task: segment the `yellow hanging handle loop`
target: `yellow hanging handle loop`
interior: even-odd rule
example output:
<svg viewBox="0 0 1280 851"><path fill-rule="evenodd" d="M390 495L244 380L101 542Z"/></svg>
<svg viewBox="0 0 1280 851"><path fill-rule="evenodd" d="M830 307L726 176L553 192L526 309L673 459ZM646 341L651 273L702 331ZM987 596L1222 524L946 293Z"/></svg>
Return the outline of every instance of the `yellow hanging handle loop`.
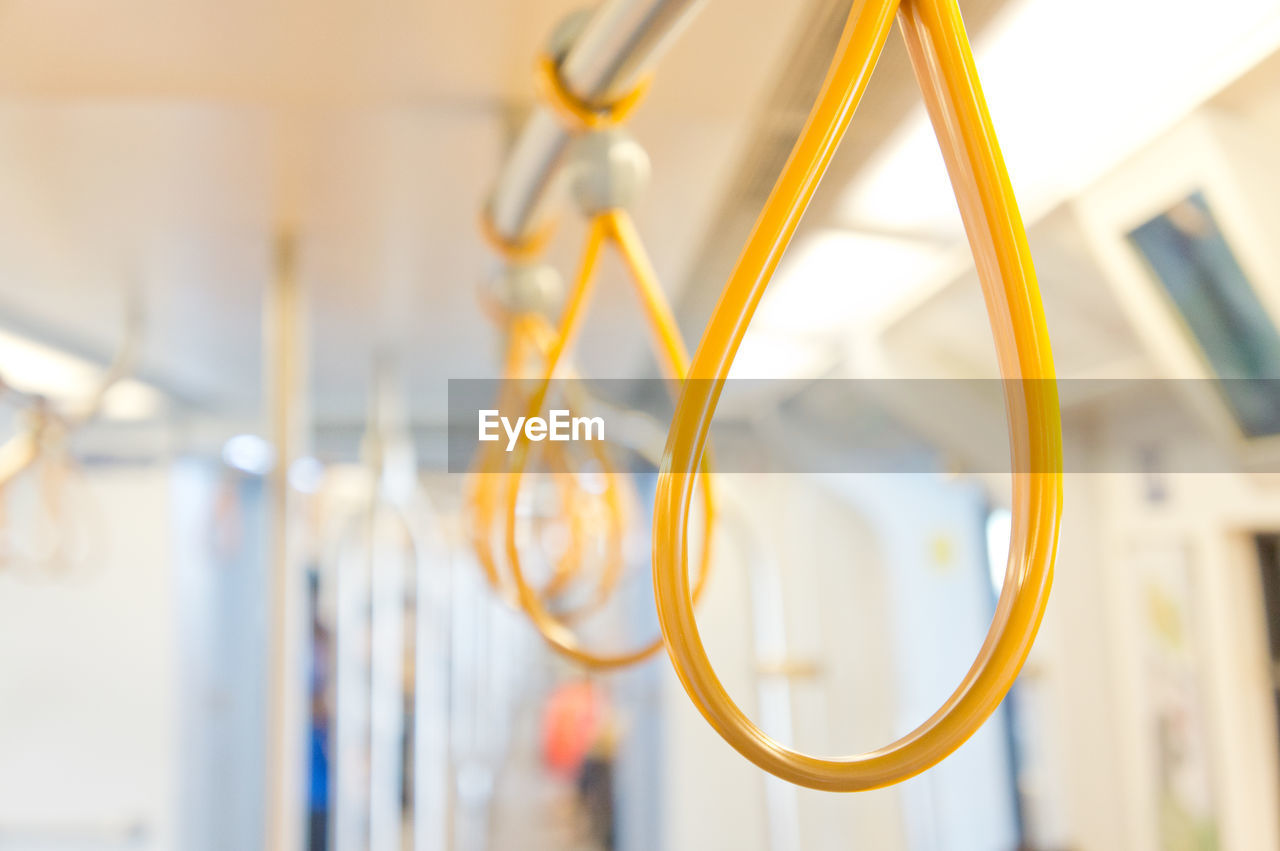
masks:
<svg viewBox="0 0 1280 851"><path fill-rule="evenodd" d="M500 500L499 493L504 482L502 457L496 448L481 446L472 468L467 500L470 540L480 566L491 587L500 594L504 589L502 580L492 546L493 522ZM506 342L502 365L503 384L500 390L501 404L511 404L514 398L512 388L506 381L518 378L538 335L539 326L548 322L536 313L508 314L503 307L490 299L482 302L496 321L507 325Z"/></svg>
<svg viewBox="0 0 1280 851"><path fill-rule="evenodd" d="M984 723L1010 689L1031 647L1048 600L1061 510L1062 488L1061 421L1049 339L1026 236L982 94L956 0L902 0L855 0L835 59L809 119L756 224L709 323L673 417L656 496L653 569L657 609L671 659L684 688L706 718L727 742L761 768L798 785L830 791L857 791L887 786L922 772L952 753ZM688 589L688 523L695 473L725 379L760 298L862 96L896 12L926 105L943 151L982 284L1003 378L1013 460L1013 535L1003 589L989 634L970 670L948 700L919 728L883 748L859 756L831 759L801 754L771 739L734 704L712 668L700 639Z"/></svg>
<svg viewBox="0 0 1280 851"><path fill-rule="evenodd" d="M652 78L646 77L620 98L604 105L590 104L580 99L565 87L557 60L548 53L539 57L535 65L535 83L539 97L556 115L566 130L574 135L604 130L625 124L647 93ZM511 262L525 262L535 259L543 254L555 230L554 222L547 223L539 230L521 241L515 242L503 237L494 224L487 208L480 216L480 232L487 245L496 253Z"/></svg>
<svg viewBox="0 0 1280 851"><path fill-rule="evenodd" d="M574 133L583 133L611 128L623 124L643 99L649 87L649 78L643 80L624 96L606 105L598 106L583 102L566 88L560 75L558 64L551 55L542 55L535 66L535 78L539 94L543 100L558 116L566 129Z"/></svg>
<svg viewBox="0 0 1280 851"><path fill-rule="evenodd" d="M533 234L522 241L514 242L504 237L493 223L490 210L486 207L479 216L479 228L481 236L490 249L509 262L515 263L530 262L541 256L550 242L555 230L555 222L549 222Z"/></svg>
<svg viewBox="0 0 1280 851"><path fill-rule="evenodd" d="M658 347L658 353L671 379L683 380L688 372L688 357L673 316L631 220L624 211L615 209L601 213L592 218L576 279L564 307L555 344L546 357L543 372L527 403L527 416L538 416L544 405L559 362L578 332L593 283L594 274L604 244L612 241L629 269ZM558 652L586 666L598 669L621 667L642 661L663 646L661 636L639 648L607 655L587 650L563 621L550 612L524 576L516 533L519 482L528 461L530 445L522 434L513 450L505 499L507 558L517 587L519 602L543 637ZM702 508L705 527L700 548L701 568L690 598L694 604L700 598L708 576L711 560L711 531L716 509L708 475L709 465L705 457L700 460Z"/></svg>
<svg viewBox="0 0 1280 851"><path fill-rule="evenodd" d="M474 464L467 499L470 542L489 585L513 605L519 604L501 574L492 544L503 488L516 485L505 472L504 454L499 449L486 446L481 448ZM533 312L510 314L504 312L494 316L507 324L507 343L501 372L508 383L504 385L500 409L511 409L523 406L517 392L519 381L530 359L543 359L548 355L556 338L555 330L543 316ZM584 514L579 504L583 494L561 450L552 443L549 460L555 468L558 497L563 514L570 518L569 546L555 564L552 577L541 593L550 598L561 592L580 574L586 555L583 543L593 532L583 520ZM626 508L621 499L621 483L603 449L593 442L591 449L605 482L605 561L595 593L585 606L560 616L579 617L606 601L616 586L624 561L623 544ZM495 303L490 309L502 311Z"/></svg>

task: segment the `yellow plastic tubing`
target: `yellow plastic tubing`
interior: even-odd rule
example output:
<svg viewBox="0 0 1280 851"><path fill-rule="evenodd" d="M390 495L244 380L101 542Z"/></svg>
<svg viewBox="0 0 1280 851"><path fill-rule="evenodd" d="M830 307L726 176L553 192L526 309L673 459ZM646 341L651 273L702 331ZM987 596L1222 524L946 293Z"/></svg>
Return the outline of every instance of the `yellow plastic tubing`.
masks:
<svg viewBox="0 0 1280 851"><path fill-rule="evenodd" d="M493 589L518 607L518 601L509 591L499 569L492 543L501 502L501 488L515 484L504 473L505 463L501 450L485 447L477 456L467 500L470 540L484 574ZM579 574L586 556L584 542L600 530L592 528L582 504L587 498L598 499L594 494L588 495L579 487L564 453L554 443L548 451L548 460L555 473L561 512L569 521L569 545L556 563L550 580L542 591L544 596L552 597L564 590ZM535 313L507 315L498 311L494 317L507 326L507 341L503 364L503 376L509 383L504 387L500 406L504 409L522 406L517 387L530 359L545 358L554 346L556 334L546 319ZM607 600L619 578L624 557L622 547L626 511L621 499L621 484L603 451L592 443L593 456L601 468L604 479L605 561L595 594L582 609L561 616L581 616Z"/></svg>
<svg viewBox="0 0 1280 851"><path fill-rule="evenodd" d="M575 281L563 310L555 344L545 359L544 370L528 399L527 416L537 416L542 411L560 360L577 335L592 286L593 276L604 244L612 241L626 264L645 311L669 377L680 380L688 374L688 357L676 324L630 218L621 210L612 210L593 216ZM516 533L519 481L528 461L530 446L523 434L516 444L508 469L510 478L505 496L506 553L517 588L519 601L540 633L556 651L590 668L601 669L621 667L644 660L664 645L661 636L636 649L606 655L588 650L562 620L551 613L524 576ZM716 513L706 457L700 457L698 469L703 476L701 491L705 529L700 550L701 564L696 585L689 596L690 606L696 605L707 580L711 558L711 525Z"/></svg>
<svg viewBox="0 0 1280 851"><path fill-rule="evenodd" d="M832 791L856 791L883 787L920 773L949 755L982 725L1010 689L1030 649L1048 599L1061 509L1061 424L1049 339L1025 233L977 79L972 55L955 0L895 0L855 0L835 58L814 108L726 286L695 357L672 421L656 496L653 568L657 608L671 660L688 694L718 733L750 761L780 777L803 786ZM1013 458L1013 535L1003 589L989 633L973 665L949 699L917 729L885 747L859 756L831 759L798 753L771 739L734 704L714 672L700 640L688 589L687 528L695 465L704 448L723 383L758 302L855 109L892 24L895 10L926 105L945 158L982 284L1002 375Z"/></svg>

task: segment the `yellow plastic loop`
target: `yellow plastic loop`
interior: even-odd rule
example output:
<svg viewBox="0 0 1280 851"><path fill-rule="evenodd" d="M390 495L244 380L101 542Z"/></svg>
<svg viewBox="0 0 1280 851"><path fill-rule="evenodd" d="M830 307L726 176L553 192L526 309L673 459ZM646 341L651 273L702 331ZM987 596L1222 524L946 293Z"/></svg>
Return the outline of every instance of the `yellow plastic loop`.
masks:
<svg viewBox="0 0 1280 851"><path fill-rule="evenodd" d="M884 787L926 770L954 751L984 723L1010 689L1031 647L1048 600L1061 510L1061 425L1052 353L1026 236L982 94L956 0L903 0L855 0L833 64L808 120L756 224L709 323L673 417L656 496L653 564L656 604L670 656L682 684L703 715L728 743L764 770L802 786L833 791L853 791ZM856 756L832 759L801 754L771 739L734 704L712 668L700 638L688 589L688 521L695 474L724 382L753 313L861 97L892 24L895 9L921 90L945 158L982 284L1004 384L1013 460L1013 535L1003 589L989 633L971 669L948 700L916 730L879 750Z"/></svg>
<svg viewBox="0 0 1280 851"><path fill-rule="evenodd" d="M534 261L544 253L555 231L555 222L549 222L524 240L516 242L507 239L499 232L493 222L490 210L486 207L481 212L479 219L479 230L486 244L496 253L510 263L521 263Z"/></svg>
<svg viewBox="0 0 1280 851"><path fill-rule="evenodd" d="M688 356L680 338L676 322L629 217L619 209L597 215L592 220L576 279L565 305L555 345L546 358L543 373L527 402L528 417L540 415L559 363L577 333L592 287L594 273L604 244L612 241L628 267L657 343L661 357L670 378L683 381L688 371ZM520 479L527 464L530 448L528 440L522 436L515 446L509 469L511 480L505 498L507 560L517 587L519 602L543 637L560 653L588 667L600 669L622 667L646 659L664 645L661 636L636 649L610 654L597 653L585 648L574 633L548 609L524 576L516 534L516 510ZM705 528L701 544L701 564L696 584L689 594L695 605L704 590L711 563L711 531L716 508L709 477L709 461L703 456L698 467L702 474L702 505Z"/></svg>
<svg viewBox="0 0 1280 851"><path fill-rule="evenodd" d="M500 491L507 478L503 471L505 462L497 448L482 447L474 460L466 502L470 541L485 576L492 588L514 606L519 602L505 587L492 546L494 523L501 505ZM517 379L523 374L527 360L545 357L555 339L555 332L544 317L534 312L516 312L482 288L479 297L480 306L496 325L506 330L507 345L502 374L505 379ZM582 607L560 613L566 619L580 617L607 601L621 574L624 559L625 509L620 497L621 487L604 450L593 445L592 452L605 480L606 554L595 595ZM569 546L554 566L552 577L542 592L549 598L561 594L579 574L586 555L583 540L590 534L579 502L583 495L563 453L554 446L547 455L557 470L558 495L563 516L570 518ZM489 247L511 264L533 262L544 253L555 231L555 222L549 222L524 240L516 243L505 238L495 226L488 206L479 215L480 232ZM503 410L522 406L512 394L515 381L504 387Z"/></svg>
<svg viewBox="0 0 1280 851"><path fill-rule="evenodd" d="M470 542L489 585L515 607L520 604L502 577L492 543L496 520L502 505L501 491L512 484L505 472L505 452L493 445L480 448L473 467L467 502ZM570 544L554 566L552 576L541 594L552 598L562 592L580 573L586 555L583 543L593 532L585 522L581 503L584 496L560 447L552 443L546 458L556 474L557 492L562 514L570 519ZM602 447L593 443L590 448L605 481L605 560L595 592L584 607L561 613L562 618L579 617L607 601L617 583L624 559L622 543L625 530L625 507L620 498L621 484ZM505 380L498 408L505 410L524 407L516 391L529 359L544 359L554 343L555 331L544 317L534 312L509 316L506 348L502 373Z"/></svg>
<svg viewBox="0 0 1280 851"><path fill-rule="evenodd" d="M574 133L583 133L611 128L624 123L642 100L648 89L650 79L643 80L629 92L617 100L605 105L591 105L580 100L564 86L556 60L545 54L536 63L536 80L539 94L543 100L557 115L568 130Z"/></svg>

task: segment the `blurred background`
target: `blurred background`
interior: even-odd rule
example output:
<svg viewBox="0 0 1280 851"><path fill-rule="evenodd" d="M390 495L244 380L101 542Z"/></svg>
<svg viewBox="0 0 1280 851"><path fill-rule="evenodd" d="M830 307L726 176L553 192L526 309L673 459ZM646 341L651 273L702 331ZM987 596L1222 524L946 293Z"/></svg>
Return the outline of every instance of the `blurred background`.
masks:
<svg viewBox="0 0 1280 851"><path fill-rule="evenodd" d="M694 710L661 650L636 666L594 674L554 653L481 568L475 527L469 478L448 454L449 380L499 378L505 337L479 297L502 268L477 224L510 147L537 100L533 62L573 3L562 0L183 0L2 0L0 13L0 849L731 849L735 851L1034 849L1280 849L1280 454L1280 211L1280 5L1274 0L962 0L979 71L1030 236L1062 385L1068 473L1054 596L1033 653L1010 697L974 738L933 770L887 790L839 796L790 787L741 759ZM1009 474L983 458L992 436L974 380L999 377L985 309L951 189L899 36L893 34L851 128L762 304L732 374L761 381L731 417L769 436L765 450L721 475L713 573L698 612L703 639L731 695L774 737L829 755L876 749L925 721L962 679L990 626L1009 544ZM666 51L629 131L648 153L653 175L631 210L691 350L815 96L849 8L848 0L708 0ZM652 418L615 463L629 488L623 571L609 599L574 626L593 648L635 648L658 636L649 579L651 495L667 422ZM572 359L587 379L660 375L622 265L608 256ZM533 574L555 583L554 563L597 510L547 492L548 475L519 504ZM869 424L892 435L909 474L833 462ZM846 389L854 380L947 379L948 394L853 404ZM570 276L586 226L566 200L545 262ZM594 468L571 459L589 503ZM586 552L581 586L600 574L599 555Z"/></svg>

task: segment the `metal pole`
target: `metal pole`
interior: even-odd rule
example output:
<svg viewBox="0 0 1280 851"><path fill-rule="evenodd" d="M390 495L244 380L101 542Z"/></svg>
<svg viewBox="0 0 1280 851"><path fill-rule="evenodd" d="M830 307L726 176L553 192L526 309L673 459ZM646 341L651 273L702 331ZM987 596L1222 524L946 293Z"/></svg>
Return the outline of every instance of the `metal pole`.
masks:
<svg viewBox="0 0 1280 851"><path fill-rule="evenodd" d="M306 347L302 325L303 300L296 272L296 248L292 235L286 232L276 237L273 277L266 294L263 322L266 364L266 399L270 433L277 457L268 481L272 516L269 570L270 575L268 685L268 727L266 741L266 781L265 848L269 851L294 851L303 847L303 832L306 701L306 677L303 632L304 579L293 520L293 501L287 476L291 462L302 453L306 438Z"/></svg>

